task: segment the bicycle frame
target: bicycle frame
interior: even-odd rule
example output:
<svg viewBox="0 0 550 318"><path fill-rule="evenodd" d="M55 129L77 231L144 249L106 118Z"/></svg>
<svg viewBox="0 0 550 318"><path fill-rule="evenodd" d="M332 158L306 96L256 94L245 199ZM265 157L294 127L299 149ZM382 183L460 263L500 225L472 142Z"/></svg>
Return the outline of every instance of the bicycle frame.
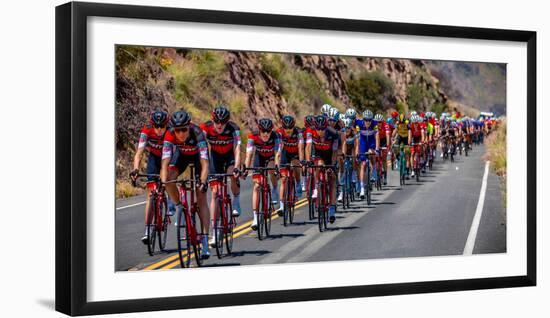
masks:
<svg viewBox="0 0 550 318"><path fill-rule="evenodd" d="M318 176L318 181L317 185L318 189L318 193L316 205L318 210L318 219L319 229L322 233L327 227L327 213L329 208L330 202L329 197L329 184L327 172L328 169L333 169L331 170L336 171L336 165L311 165L310 168L314 169L319 169Z"/></svg>

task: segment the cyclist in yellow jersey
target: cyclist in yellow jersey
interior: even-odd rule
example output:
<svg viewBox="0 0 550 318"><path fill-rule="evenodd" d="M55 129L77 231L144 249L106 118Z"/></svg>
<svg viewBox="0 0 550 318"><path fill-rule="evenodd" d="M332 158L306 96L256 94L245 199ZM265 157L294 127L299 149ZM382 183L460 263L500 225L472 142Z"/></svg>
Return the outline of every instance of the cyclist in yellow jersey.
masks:
<svg viewBox="0 0 550 318"><path fill-rule="evenodd" d="M399 153L399 147L403 146L404 148L406 166L407 174L406 178L409 179L410 155L410 151L409 146L411 142L411 138L412 138L408 120L406 119L405 114L401 113L398 117L395 127L396 127L393 132L392 139L395 140L394 144L397 148L395 153Z"/></svg>

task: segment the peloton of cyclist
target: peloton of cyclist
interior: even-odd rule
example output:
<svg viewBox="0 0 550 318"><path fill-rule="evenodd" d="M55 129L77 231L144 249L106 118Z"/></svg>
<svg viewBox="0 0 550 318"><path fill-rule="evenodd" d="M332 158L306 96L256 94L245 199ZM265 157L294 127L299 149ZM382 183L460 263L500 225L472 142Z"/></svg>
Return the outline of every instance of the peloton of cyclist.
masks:
<svg viewBox="0 0 550 318"><path fill-rule="evenodd" d="M386 176L387 164L386 160L391 144L392 128L385 120L382 114L379 113L375 115L374 119L377 124L377 128L379 135L379 147L382 151L380 153L381 159L383 163L382 166L383 171L379 172L379 176ZM383 177L383 184L387 185L386 177Z"/></svg>
<svg viewBox="0 0 550 318"><path fill-rule="evenodd" d="M274 167L280 165L281 149L281 145L280 136L273 130L274 126L272 120L267 118L262 118L257 121L258 130L249 134L246 150L245 168ZM253 219L251 226L252 230L256 230L258 226L258 208L259 204L258 191L260 187L260 182L261 174L254 172L252 177L253 183L252 199ZM277 174L270 171L272 187L271 194L273 204L279 202L277 187ZM246 178L248 171L245 170L242 176Z"/></svg>
<svg viewBox="0 0 550 318"><path fill-rule="evenodd" d="M209 169L209 161L208 146L204 133L198 126L191 122L191 116L184 110L173 112L170 122L171 129L166 133L162 150L161 177L162 182L173 181L191 165L195 167L194 176L189 176L198 181L197 201L199 208L199 215L202 233L202 258L207 259L210 255L208 243L208 238L210 219L210 215L207 203L206 193L208 186L207 182ZM175 183L166 183L166 190L172 201L175 203L178 214L183 212L183 207L180 201L178 190Z"/></svg>
<svg viewBox="0 0 550 318"><path fill-rule="evenodd" d="M404 147L403 152L405 156L406 170L406 178L409 179L410 167L410 149L409 145L411 144L411 133L410 129L409 122L406 118L405 114L402 113L398 115L396 123L396 127L393 134L393 138L395 141L394 145L397 147ZM397 148L396 151L398 153L400 152Z"/></svg>

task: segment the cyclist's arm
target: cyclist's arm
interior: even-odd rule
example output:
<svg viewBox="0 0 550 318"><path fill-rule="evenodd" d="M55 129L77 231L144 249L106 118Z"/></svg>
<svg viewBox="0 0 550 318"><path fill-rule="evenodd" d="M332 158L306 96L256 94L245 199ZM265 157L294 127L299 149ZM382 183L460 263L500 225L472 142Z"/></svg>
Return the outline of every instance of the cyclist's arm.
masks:
<svg viewBox="0 0 550 318"><path fill-rule="evenodd" d="M162 152L161 170L160 173L161 181L164 182L168 181L168 169L169 163L171 159L173 146L171 142L168 141L164 141Z"/></svg>
<svg viewBox="0 0 550 318"><path fill-rule="evenodd" d="M412 133L410 129L408 131L408 145L411 145L412 141Z"/></svg>
<svg viewBox="0 0 550 318"><path fill-rule="evenodd" d="M376 132L375 135L375 145L376 145L375 147L376 151L379 151L380 145L380 136L379 132Z"/></svg>
<svg viewBox="0 0 550 318"><path fill-rule="evenodd" d="M255 150L254 141L251 136L249 136L247 144L246 150L245 167L250 167L251 163L252 157L254 154Z"/></svg>
<svg viewBox="0 0 550 318"><path fill-rule="evenodd" d="M140 133L140 136L138 144L138 148L135 154L133 164L133 168L134 170L138 170L140 165L141 160L145 149L148 137L147 134L143 133Z"/></svg>
<svg viewBox="0 0 550 318"><path fill-rule="evenodd" d="M347 148L346 135L345 131L341 136L342 149L342 153L345 154L347 153Z"/></svg>
<svg viewBox="0 0 550 318"><path fill-rule="evenodd" d="M333 140L332 149L332 164L334 165L337 161L338 148L339 144L339 140L340 139L336 138Z"/></svg>
<svg viewBox="0 0 550 318"><path fill-rule="evenodd" d="M241 142L240 131L238 130L236 130L234 134L234 150L233 148L235 160L235 167L239 167L241 163Z"/></svg>
<svg viewBox="0 0 550 318"><path fill-rule="evenodd" d="M303 134L300 132L298 136L298 147L299 161L303 161L304 159L304 141Z"/></svg>
<svg viewBox="0 0 550 318"><path fill-rule="evenodd" d="M280 165L280 161L282 149L281 141L278 137L275 141L275 145L274 149L275 153L275 165L278 166Z"/></svg>
<svg viewBox="0 0 550 318"><path fill-rule="evenodd" d="M306 161L310 161L311 160L312 146L312 137L310 132L306 133L306 140L305 153L305 157Z"/></svg>

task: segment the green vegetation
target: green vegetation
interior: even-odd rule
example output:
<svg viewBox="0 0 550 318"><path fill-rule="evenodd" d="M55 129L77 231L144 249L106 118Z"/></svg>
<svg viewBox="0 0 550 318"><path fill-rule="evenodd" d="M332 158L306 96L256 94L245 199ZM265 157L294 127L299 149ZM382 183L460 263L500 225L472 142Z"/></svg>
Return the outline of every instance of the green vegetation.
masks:
<svg viewBox="0 0 550 318"><path fill-rule="evenodd" d="M387 76L380 72L368 72L364 71L355 79L350 79L346 82L347 92L353 105L357 105L358 111L362 111L368 108L375 112L382 111L388 104L388 98L393 94L394 88L394 84Z"/></svg>
<svg viewBox="0 0 550 318"><path fill-rule="evenodd" d="M278 83L282 96L296 116L301 117L312 110L312 106L327 103L334 105L335 101L327 92L324 88L322 83L314 74L293 65L292 56L288 55L272 53L263 53L259 55L259 60L262 70L275 79Z"/></svg>
<svg viewBox="0 0 550 318"><path fill-rule="evenodd" d="M440 116L442 112L446 111L448 107L445 104L441 103L434 103L436 104L432 105L431 111L436 113L438 117Z"/></svg>
<svg viewBox="0 0 550 318"><path fill-rule="evenodd" d="M132 186L130 182L117 180L115 190L116 194L116 198L126 198L138 195L143 193L145 191L141 188Z"/></svg>
<svg viewBox="0 0 550 318"><path fill-rule="evenodd" d="M507 158L506 154L507 150L506 141L506 136L507 130L506 121L502 121L498 127L498 128L485 138L484 143L486 147L486 152L483 159L491 161L491 167L494 172L500 177L504 201L504 205L506 205L506 180Z"/></svg>

